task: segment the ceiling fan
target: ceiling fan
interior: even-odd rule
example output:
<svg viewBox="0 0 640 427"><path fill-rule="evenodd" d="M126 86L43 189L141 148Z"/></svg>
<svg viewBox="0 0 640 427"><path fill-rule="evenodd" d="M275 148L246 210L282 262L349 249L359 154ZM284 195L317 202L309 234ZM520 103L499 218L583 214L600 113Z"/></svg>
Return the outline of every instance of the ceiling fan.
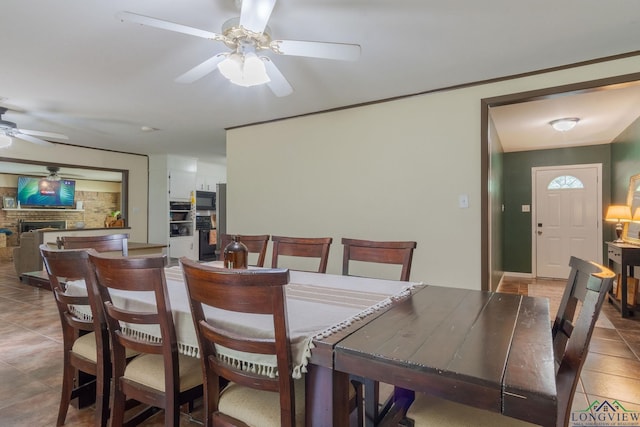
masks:
<svg viewBox="0 0 640 427"><path fill-rule="evenodd" d="M67 136L62 134L49 132L44 132L31 130L19 129L15 123L2 119L2 115L9 110L5 107L0 107L0 136L3 136L11 138L16 138L33 143L45 146L52 146L54 145L50 142L40 138L40 137L45 138L68 140ZM5 144L0 143L0 147L5 147L11 144L10 140Z"/></svg>
<svg viewBox="0 0 640 427"><path fill-rule="evenodd" d="M177 83L192 83L217 69L233 83L242 86L252 86L266 83L277 97L287 96L293 92L293 88L268 56L257 56L260 51L269 51L276 54L353 61L359 59L361 47L356 44L290 40L273 40L267 25L276 0L242 0L240 17L230 19L224 23L220 34L211 32L125 11L119 12L116 16L121 20L208 39L224 43L231 51L217 54L176 78Z"/></svg>
<svg viewBox="0 0 640 427"><path fill-rule="evenodd" d="M64 173L64 177L59 174L61 168L57 166L46 166L46 172L41 170L35 171L26 171L22 173L32 176L43 176L46 180L51 181L59 181L66 178L82 177L82 175L75 174L66 172Z"/></svg>
<svg viewBox="0 0 640 427"><path fill-rule="evenodd" d="M46 168L49 172L48 176L45 178L49 181L59 181L61 178L58 173L60 169L59 167L51 166L47 166Z"/></svg>

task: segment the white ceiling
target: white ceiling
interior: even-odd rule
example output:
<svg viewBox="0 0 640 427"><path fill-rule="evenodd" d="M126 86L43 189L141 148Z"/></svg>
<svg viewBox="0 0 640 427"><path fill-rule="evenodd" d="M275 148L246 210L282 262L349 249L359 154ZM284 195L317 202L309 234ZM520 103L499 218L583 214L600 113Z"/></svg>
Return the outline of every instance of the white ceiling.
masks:
<svg viewBox="0 0 640 427"><path fill-rule="evenodd" d="M117 11L126 10L218 33L226 19L240 14L235 0L120 0L98 1L76 0L3 0L0 21L2 60L0 67L0 104L16 109L4 115L23 129L65 133L71 144L144 154L165 153L212 159L225 156L225 128L331 109L559 66L638 50L640 35L640 1L620 0L492 0L478 1L444 0L278 0L269 23L274 38L354 43L362 45L362 56L356 63L271 54L271 58L295 89L292 95L282 98L275 97L267 87L242 88L229 83L217 71L189 85L175 83L173 79L215 54L228 50L222 43L119 21L114 17ZM538 144L551 138L546 125L554 108L536 106L543 113L513 122L504 111L492 111L506 149L517 139L513 149L525 149L529 135ZM638 116L637 89L624 102L635 103L632 115L622 118L627 110L607 103L608 112L620 120L606 121L600 107L570 113L584 118L577 130L587 128L596 114L607 128L618 127ZM578 138L607 142L601 126ZM532 122L538 121L548 134L536 135ZM141 132L142 125L158 129L153 132Z"/></svg>
<svg viewBox="0 0 640 427"><path fill-rule="evenodd" d="M508 105L490 108L490 113L501 141L506 152L581 146L611 143L623 131L640 116L640 82L634 82L602 90L597 90ZM572 130L564 132L555 131L549 123L553 120L562 118L580 118L579 122Z"/></svg>

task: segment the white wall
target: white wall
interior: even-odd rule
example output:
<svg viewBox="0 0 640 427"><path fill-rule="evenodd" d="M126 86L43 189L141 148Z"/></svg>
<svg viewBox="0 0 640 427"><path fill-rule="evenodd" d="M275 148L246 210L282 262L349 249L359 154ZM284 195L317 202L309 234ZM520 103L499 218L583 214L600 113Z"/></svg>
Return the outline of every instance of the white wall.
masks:
<svg viewBox="0 0 640 427"><path fill-rule="evenodd" d="M127 223L131 227L130 234L130 241L147 242L147 234L148 198L147 194L148 184L148 161L146 156L105 151L66 145L56 144L52 147L43 147L21 141L15 141L10 147L0 150L0 157L30 161L50 162L62 164L104 168L124 169L129 171L129 183Z"/></svg>
<svg viewBox="0 0 640 427"><path fill-rule="evenodd" d="M414 258L411 280L443 285L476 289L481 288L480 135L480 99L636 72L640 69L640 56L489 84L416 96L388 102L230 130L227 134L227 198L228 230L233 233L302 236L330 236L334 238L327 272L340 274L342 253L341 236L378 240L414 240L418 243ZM469 209L459 209L457 199L462 193L469 196Z"/></svg>

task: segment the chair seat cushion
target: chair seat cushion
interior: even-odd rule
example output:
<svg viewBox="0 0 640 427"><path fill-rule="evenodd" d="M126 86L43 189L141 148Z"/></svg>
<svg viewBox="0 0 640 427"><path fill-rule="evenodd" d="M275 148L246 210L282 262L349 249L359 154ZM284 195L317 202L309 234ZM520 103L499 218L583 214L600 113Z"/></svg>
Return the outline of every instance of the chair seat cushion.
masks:
<svg viewBox="0 0 640 427"><path fill-rule="evenodd" d="M220 412L239 420L251 426L262 427L281 427L279 393L249 388L231 382L221 393L218 408ZM299 380L294 381L295 393L295 418L296 426L305 426L305 383L304 378Z"/></svg>
<svg viewBox="0 0 640 427"><path fill-rule="evenodd" d="M95 333L91 332L77 338L72 347L72 352L78 355L95 363L97 362L97 351Z"/></svg>
<svg viewBox="0 0 640 427"><path fill-rule="evenodd" d="M261 427L281 427L279 393L254 389L238 385L239 384L231 383L221 392L218 408L220 412L243 422L250 426ZM294 381L295 393L295 418L296 426L305 426L305 381L303 377L302 379ZM352 385L349 390L349 400L355 398L355 390Z"/></svg>
<svg viewBox="0 0 640 427"><path fill-rule="evenodd" d="M97 352L96 341L94 332L90 332L90 333L80 336L74 343L72 347L72 352L84 358L92 361L97 364ZM132 350L127 348L125 352L127 359L128 359L138 354L138 353Z"/></svg>
<svg viewBox="0 0 640 427"><path fill-rule="evenodd" d="M165 391L165 386L164 363L162 355L152 354L141 354L130 361L125 370L124 377L128 379L160 391ZM202 384L202 370L200 360L194 357L179 354L179 369L180 391L185 391L198 385Z"/></svg>
<svg viewBox="0 0 640 427"><path fill-rule="evenodd" d="M494 427L521 427L534 426L534 424L529 423L489 411L480 409L421 393L416 393L415 400L412 404L407 412L406 417L414 421L416 427L432 426L447 427L459 426Z"/></svg>

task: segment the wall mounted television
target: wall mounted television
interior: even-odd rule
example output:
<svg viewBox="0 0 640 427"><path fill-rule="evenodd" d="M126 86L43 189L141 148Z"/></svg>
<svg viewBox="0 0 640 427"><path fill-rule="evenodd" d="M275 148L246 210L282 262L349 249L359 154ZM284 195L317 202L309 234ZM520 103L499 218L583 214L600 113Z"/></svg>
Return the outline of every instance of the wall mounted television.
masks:
<svg viewBox="0 0 640 427"><path fill-rule="evenodd" d="M17 188L17 200L21 207L41 207L58 208L73 207L75 200L75 180L62 179L55 181L42 178L23 176L19 176Z"/></svg>

